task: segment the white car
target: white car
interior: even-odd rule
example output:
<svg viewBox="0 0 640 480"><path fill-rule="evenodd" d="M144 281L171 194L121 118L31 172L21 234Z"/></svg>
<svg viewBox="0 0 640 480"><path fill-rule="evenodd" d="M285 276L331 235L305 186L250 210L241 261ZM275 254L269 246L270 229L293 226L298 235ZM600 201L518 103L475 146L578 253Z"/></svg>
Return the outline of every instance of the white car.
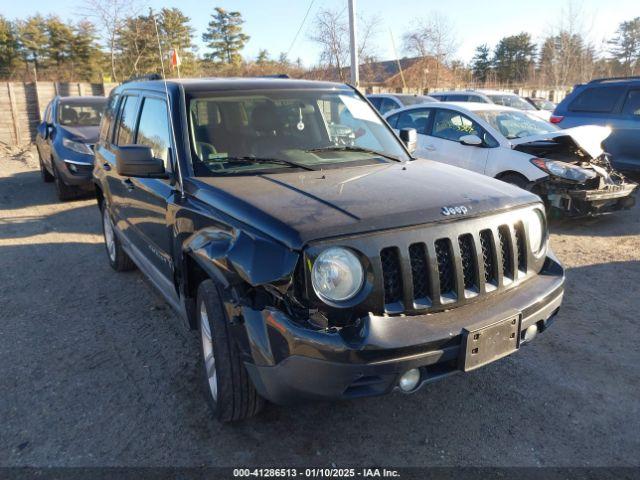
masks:
<svg viewBox="0 0 640 480"><path fill-rule="evenodd" d="M440 102L403 108L389 113L384 117L394 130L415 129L417 133L416 156L445 163L488 175L533 191L543 197L549 205L569 215L591 215L633 206L636 185L611 168L607 157L600 144L612 132L608 127L585 126L562 130L556 126L526 112L493 104L477 103Z"/></svg>
<svg viewBox="0 0 640 480"><path fill-rule="evenodd" d="M476 90L452 91L435 92L430 95L440 101L453 102L463 102L486 103L515 108L519 110L526 111L546 121L550 121L551 113L550 111L538 109L532 105L525 99L513 93L495 90L481 89Z"/></svg>
<svg viewBox="0 0 640 480"><path fill-rule="evenodd" d="M367 98L378 111L383 115L393 110L407 106L412 106L417 104L437 102L437 100L429 96L424 95L404 94L373 94L367 95Z"/></svg>

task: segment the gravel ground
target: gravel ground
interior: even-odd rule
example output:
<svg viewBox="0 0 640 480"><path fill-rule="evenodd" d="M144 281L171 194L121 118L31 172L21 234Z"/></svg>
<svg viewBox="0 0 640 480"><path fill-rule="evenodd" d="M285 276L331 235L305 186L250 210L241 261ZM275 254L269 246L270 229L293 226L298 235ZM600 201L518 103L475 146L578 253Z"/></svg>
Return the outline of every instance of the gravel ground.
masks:
<svg viewBox="0 0 640 480"><path fill-rule="evenodd" d="M515 355L470 374L454 376L407 397L397 394L382 398L284 408L272 406L260 417L236 426L220 425L211 419L200 387L198 337L186 329L138 272L118 274L109 268L103 247L98 211L92 198L64 203L56 201L53 185L41 183L35 160L5 157L0 160L0 466L179 466L318 465L453 466L640 466L640 355L637 342L640 306L640 208L601 219L552 225L552 246L567 268L567 294L556 325Z"/></svg>

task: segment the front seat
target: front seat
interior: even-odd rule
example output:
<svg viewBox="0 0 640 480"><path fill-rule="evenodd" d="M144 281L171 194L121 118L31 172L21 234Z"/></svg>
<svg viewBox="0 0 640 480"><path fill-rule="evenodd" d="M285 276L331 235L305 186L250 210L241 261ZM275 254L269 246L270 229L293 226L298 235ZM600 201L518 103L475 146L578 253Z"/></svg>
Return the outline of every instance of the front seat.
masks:
<svg viewBox="0 0 640 480"><path fill-rule="evenodd" d="M68 107L63 106L61 111L60 118L62 125L76 125L78 122L78 115L75 109Z"/></svg>
<svg viewBox="0 0 640 480"><path fill-rule="evenodd" d="M255 133L253 154L259 157L263 157L272 155L283 148L281 135L283 127L280 122L279 114L275 105L269 102L256 106L251 113L251 127Z"/></svg>

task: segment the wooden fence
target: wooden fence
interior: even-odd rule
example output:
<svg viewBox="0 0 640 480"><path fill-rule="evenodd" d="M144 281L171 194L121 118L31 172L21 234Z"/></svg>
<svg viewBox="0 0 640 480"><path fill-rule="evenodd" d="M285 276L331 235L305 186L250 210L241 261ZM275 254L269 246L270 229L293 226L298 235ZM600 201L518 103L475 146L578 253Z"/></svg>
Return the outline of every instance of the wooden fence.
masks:
<svg viewBox="0 0 640 480"><path fill-rule="evenodd" d="M66 83L58 82L40 82L34 83L0 82L0 144L11 147L16 146L24 146L34 141L37 127L48 104L56 95L65 96L106 96L117 84Z"/></svg>

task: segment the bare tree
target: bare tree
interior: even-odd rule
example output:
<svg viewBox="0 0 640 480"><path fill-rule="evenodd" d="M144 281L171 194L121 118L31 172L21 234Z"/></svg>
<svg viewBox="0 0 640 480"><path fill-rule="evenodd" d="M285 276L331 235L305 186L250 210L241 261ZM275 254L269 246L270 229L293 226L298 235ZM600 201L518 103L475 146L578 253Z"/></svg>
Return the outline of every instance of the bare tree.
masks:
<svg viewBox="0 0 640 480"><path fill-rule="evenodd" d="M430 14L427 18L421 19L415 22L411 30L407 31L403 37L404 49L408 54L420 57L423 63L423 68L427 69L430 60L434 63L436 76L435 81L437 87L439 80L441 66L449 64L458 47L458 43L453 25L449 18L439 12L435 12Z"/></svg>
<svg viewBox="0 0 640 480"><path fill-rule="evenodd" d="M561 87L588 80L593 76L596 58L596 50L587 33L593 29L593 20L589 23L584 11L573 2L569 2L568 6L563 9L555 25L549 28L548 33L541 46L539 66L541 80L548 85Z"/></svg>
<svg viewBox="0 0 640 480"><path fill-rule="evenodd" d="M348 21L344 11L325 9L316 14L313 30L309 35L310 40L317 42L321 47L319 63L327 70L336 70L341 81L345 81L345 74L344 67L349 66L349 38ZM380 19L375 16L358 16L358 56L367 63L371 63L376 56L376 40Z"/></svg>
<svg viewBox="0 0 640 480"><path fill-rule="evenodd" d="M134 16L137 12L138 7L137 0L84 0L84 4L81 9L82 15L93 19L99 26L103 34L110 59L112 81L117 81L116 65L117 43L118 34L128 18Z"/></svg>

